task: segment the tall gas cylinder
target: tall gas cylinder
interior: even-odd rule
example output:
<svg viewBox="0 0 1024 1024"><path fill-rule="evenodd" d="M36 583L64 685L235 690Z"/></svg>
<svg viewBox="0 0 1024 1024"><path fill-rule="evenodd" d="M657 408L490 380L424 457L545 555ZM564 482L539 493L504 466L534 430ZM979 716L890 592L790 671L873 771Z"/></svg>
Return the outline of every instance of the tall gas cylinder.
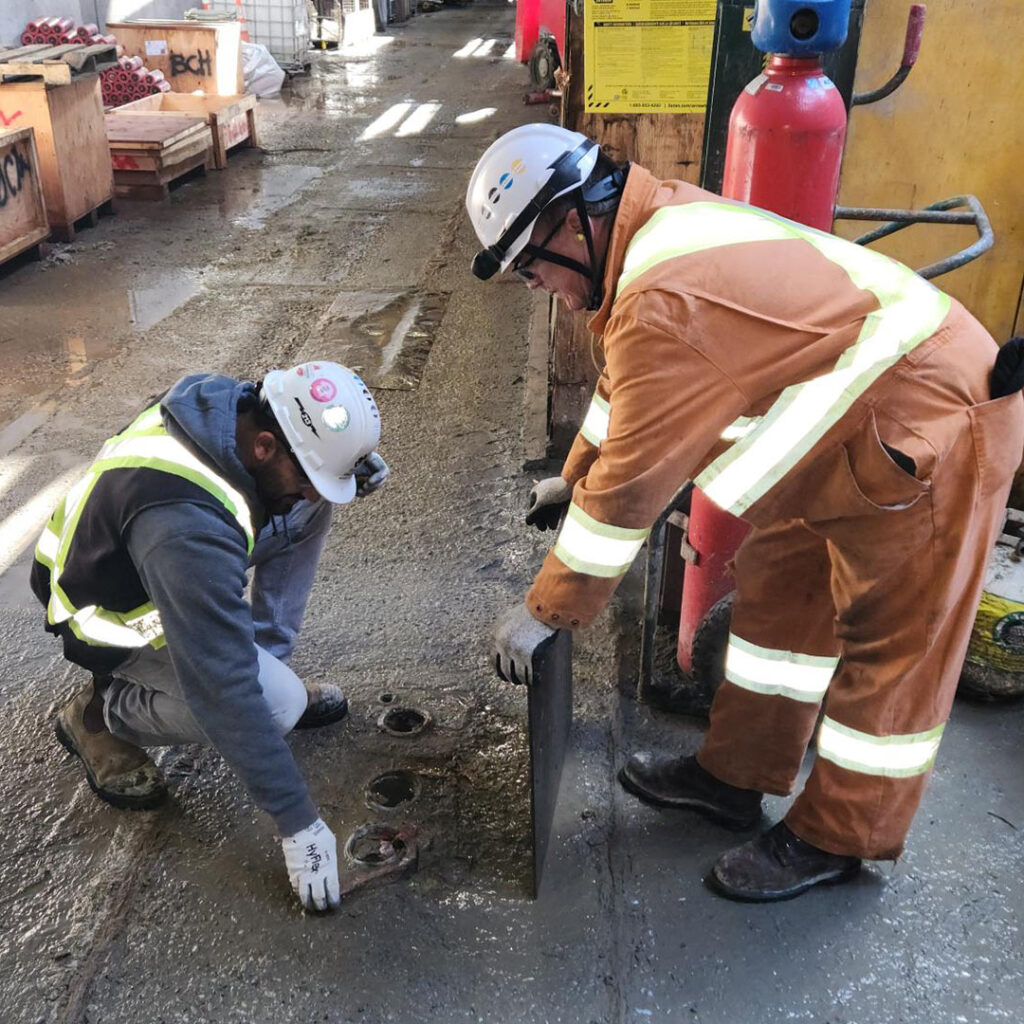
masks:
<svg viewBox="0 0 1024 1024"><path fill-rule="evenodd" d="M763 73L749 84L734 105L730 120L722 192L725 197L738 199L824 231L831 231L847 125L846 107L835 85L824 73L818 57L794 57L771 54Z"/></svg>
<svg viewBox="0 0 1024 1024"><path fill-rule="evenodd" d="M825 231L832 229L847 122L846 107L837 89L823 71L819 55L840 47L846 38L851 0L756 0L752 38L754 45L768 54L763 73L750 82L734 105L729 124L722 194L771 211L785 217ZM689 542L695 556L685 569L676 660L686 673L693 672L693 646L713 605L734 589L729 564L749 528L695 491L690 509Z"/></svg>

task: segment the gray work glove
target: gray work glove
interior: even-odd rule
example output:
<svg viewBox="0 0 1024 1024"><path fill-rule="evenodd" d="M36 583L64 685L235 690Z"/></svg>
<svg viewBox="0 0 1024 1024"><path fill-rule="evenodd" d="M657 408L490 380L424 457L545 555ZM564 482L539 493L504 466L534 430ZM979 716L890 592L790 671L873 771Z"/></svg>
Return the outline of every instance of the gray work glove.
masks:
<svg viewBox="0 0 1024 1024"><path fill-rule="evenodd" d="M493 647L496 671L500 678L518 684L531 684L534 654L553 639L557 631L534 618L524 604L520 602L503 613L498 619L494 628Z"/></svg>
<svg viewBox="0 0 1024 1024"><path fill-rule="evenodd" d="M324 821L318 817L311 825L292 836L283 838L282 845L290 882L305 909L326 910L340 906L341 899L338 872L338 861L335 837Z"/></svg>
<svg viewBox="0 0 1024 1024"><path fill-rule="evenodd" d="M364 497L377 491L386 483L390 472L386 462L375 450L369 454L356 465L354 469L357 484L356 497Z"/></svg>
<svg viewBox="0 0 1024 1024"><path fill-rule="evenodd" d="M535 526L539 531L556 530L572 498L572 489L561 476L557 476L543 479L536 483L530 493L530 505L525 519L526 525Z"/></svg>

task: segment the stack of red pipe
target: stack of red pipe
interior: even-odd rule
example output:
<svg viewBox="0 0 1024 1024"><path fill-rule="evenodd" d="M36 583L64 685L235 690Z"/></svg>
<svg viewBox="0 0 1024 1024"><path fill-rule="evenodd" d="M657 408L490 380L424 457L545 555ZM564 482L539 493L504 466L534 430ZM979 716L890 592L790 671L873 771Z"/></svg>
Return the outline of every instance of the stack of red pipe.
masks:
<svg viewBox="0 0 1024 1024"><path fill-rule="evenodd" d="M98 43L116 45L116 38L112 35L100 34L98 26L92 23L76 27L72 19L56 17L43 17L29 21L21 37L21 44L25 46L32 45L40 45L57 46L67 44L94 44Z"/></svg>
<svg viewBox="0 0 1024 1024"><path fill-rule="evenodd" d="M151 94L171 91L171 87L160 70L156 69L152 70L145 68L141 57L132 57L122 56L115 67L109 68L101 73L101 89L103 104L108 107L116 107Z"/></svg>

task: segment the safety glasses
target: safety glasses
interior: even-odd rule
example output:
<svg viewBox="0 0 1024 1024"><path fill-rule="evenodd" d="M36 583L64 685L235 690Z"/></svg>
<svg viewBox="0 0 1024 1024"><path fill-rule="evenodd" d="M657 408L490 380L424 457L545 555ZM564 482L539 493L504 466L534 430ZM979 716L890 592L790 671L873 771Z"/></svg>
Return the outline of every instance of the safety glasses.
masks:
<svg viewBox="0 0 1024 1024"><path fill-rule="evenodd" d="M523 251L528 254L526 258L518 257L510 267L511 271L525 281L533 281L536 277L535 272L527 269L541 254L541 252L564 225L568 215L568 211L543 240L536 247L528 242Z"/></svg>

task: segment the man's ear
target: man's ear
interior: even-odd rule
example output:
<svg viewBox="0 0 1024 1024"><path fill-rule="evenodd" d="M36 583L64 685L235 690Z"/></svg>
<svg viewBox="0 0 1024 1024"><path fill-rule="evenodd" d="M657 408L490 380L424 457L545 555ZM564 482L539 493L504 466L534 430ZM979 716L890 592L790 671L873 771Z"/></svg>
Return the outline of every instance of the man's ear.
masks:
<svg viewBox="0 0 1024 1024"><path fill-rule="evenodd" d="M582 232L582 222L578 211L574 206L569 212L566 219L566 222L573 233L578 233Z"/></svg>
<svg viewBox="0 0 1024 1024"><path fill-rule="evenodd" d="M280 443L273 433L269 431L258 431L253 440L252 445L253 455L258 465L264 465L274 458L280 449Z"/></svg>

